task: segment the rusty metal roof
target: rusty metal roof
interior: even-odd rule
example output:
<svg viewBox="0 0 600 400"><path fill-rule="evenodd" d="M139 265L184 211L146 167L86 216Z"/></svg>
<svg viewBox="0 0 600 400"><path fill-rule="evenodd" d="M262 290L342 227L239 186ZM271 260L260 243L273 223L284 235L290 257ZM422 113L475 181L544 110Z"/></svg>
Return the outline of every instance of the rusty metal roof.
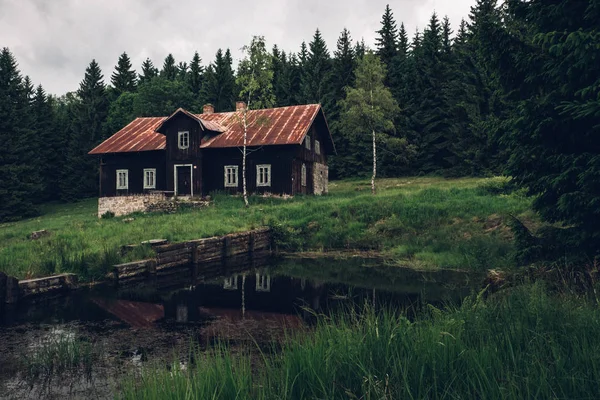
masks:
<svg viewBox="0 0 600 400"><path fill-rule="evenodd" d="M158 150L163 150L166 146L165 136L156 132L156 128L167 118L163 117L141 117L136 119L96 147L87 154L98 154L147 151Z"/></svg>
<svg viewBox="0 0 600 400"><path fill-rule="evenodd" d="M248 131L247 146L301 144L320 108L319 104L312 104L257 110L248 110L247 115ZM211 148L238 147L243 146L243 128L241 112L225 112L227 113L199 114L201 119L215 122L228 129L226 131L209 139L201 144L200 148Z"/></svg>
<svg viewBox="0 0 600 400"><path fill-rule="evenodd" d="M205 129L220 133L201 143L201 148L243 147L243 128L241 112L230 112L193 115L184 109L179 109L169 117L138 118L89 152L89 154L97 154L162 150L167 146L165 136L157 131L166 120L181 112L199 121ZM320 104L311 104L258 110L251 110L247 111L248 131L248 146L301 144L311 125L321 109Z"/></svg>

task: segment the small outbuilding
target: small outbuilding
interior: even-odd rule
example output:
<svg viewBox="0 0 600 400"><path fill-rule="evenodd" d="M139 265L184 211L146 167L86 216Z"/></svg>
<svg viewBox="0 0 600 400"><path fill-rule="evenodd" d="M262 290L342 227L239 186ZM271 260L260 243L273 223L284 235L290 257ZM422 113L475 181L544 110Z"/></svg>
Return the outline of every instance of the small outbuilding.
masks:
<svg viewBox="0 0 600 400"><path fill-rule="evenodd" d="M144 210L150 205L173 196L181 198L200 197L216 191L235 194L242 192L242 153L244 130L242 120L245 111L248 124L246 174L247 188L250 193L295 194L322 194L328 191L328 156L335 153L335 148L321 105L315 104L246 111L244 102L238 102L235 112L215 113L211 105L205 105L202 114L193 114L181 108L168 117L139 117L89 152L90 155L100 156L100 181L99 216L109 211L117 215Z"/></svg>

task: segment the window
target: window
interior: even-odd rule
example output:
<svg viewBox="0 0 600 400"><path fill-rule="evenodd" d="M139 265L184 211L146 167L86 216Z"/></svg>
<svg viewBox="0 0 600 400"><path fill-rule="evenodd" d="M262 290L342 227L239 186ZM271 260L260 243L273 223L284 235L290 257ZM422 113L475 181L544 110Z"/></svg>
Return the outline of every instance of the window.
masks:
<svg viewBox="0 0 600 400"><path fill-rule="evenodd" d="M257 292L270 292L271 281L269 275L263 275L259 273L256 273L256 284L255 288Z"/></svg>
<svg viewBox="0 0 600 400"><path fill-rule="evenodd" d="M307 150L311 150L311 139L310 135L307 135L305 139L305 146Z"/></svg>
<svg viewBox="0 0 600 400"><path fill-rule="evenodd" d="M321 154L320 147L320 142L317 140L316 139L314 144L315 152L317 154Z"/></svg>
<svg viewBox="0 0 600 400"><path fill-rule="evenodd" d="M259 186L271 186L271 165L257 165L257 172L256 185Z"/></svg>
<svg viewBox="0 0 600 400"><path fill-rule="evenodd" d="M237 290L238 288L238 275L233 275L235 276L229 277L224 279L223 289L228 290Z"/></svg>
<svg viewBox="0 0 600 400"><path fill-rule="evenodd" d="M227 187L238 187L238 166L235 166L229 165L224 167L224 186Z"/></svg>
<svg viewBox="0 0 600 400"><path fill-rule="evenodd" d="M143 188L146 189L155 189L156 187L156 169L144 169L144 183Z"/></svg>
<svg viewBox="0 0 600 400"><path fill-rule="evenodd" d="M178 145L179 149L185 149L189 148L189 132L187 131L181 131L183 132L178 132Z"/></svg>
<svg viewBox="0 0 600 400"><path fill-rule="evenodd" d="M121 169L116 171L117 177L117 190L124 190L128 189L128 170L124 169Z"/></svg>
<svg viewBox="0 0 600 400"><path fill-rule="evenodd" d="M306 165L304 164L302 164L301 173L301 184L303 187L307 186L306 181L307 174Z"/></svg>

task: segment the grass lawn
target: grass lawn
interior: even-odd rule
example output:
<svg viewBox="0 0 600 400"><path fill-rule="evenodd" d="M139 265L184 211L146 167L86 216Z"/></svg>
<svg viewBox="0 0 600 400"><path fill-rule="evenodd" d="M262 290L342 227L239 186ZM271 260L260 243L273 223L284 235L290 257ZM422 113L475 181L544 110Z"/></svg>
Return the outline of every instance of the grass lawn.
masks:
<svg viewBox="0 0 600 400"><path fill-rule="evenodd" d="M300 196L290 199L251 197L251 207L245 210L241 198L216 194L209 208L183 210L176 214L135 214L133 222L124 222L123 218L97 219L97 199L70 204L45 205L39 217L12 223L0 224L0 271L20 278L40 276L61 272L77 272L86 280L103 276L109 266L124 260L119 254L119 246L156 238L164 238L175 241L207 237L251 229L263 225L275 226L281 249L290 251L367 250L378 250L395 262L421 268L508 268L512 266L512 236L507 224L509 215L516 215L531 221L537 220L530 210L530 200L517 192L506 194L506 178L472 178L448 179L429 177L379 179L377 195L372 197L368 180L354 180L331 182L329 196ZM34 241L28 239L30 232L46 228L52 235ZM149 250L143 248L128 259L146 257Z"/></svg>

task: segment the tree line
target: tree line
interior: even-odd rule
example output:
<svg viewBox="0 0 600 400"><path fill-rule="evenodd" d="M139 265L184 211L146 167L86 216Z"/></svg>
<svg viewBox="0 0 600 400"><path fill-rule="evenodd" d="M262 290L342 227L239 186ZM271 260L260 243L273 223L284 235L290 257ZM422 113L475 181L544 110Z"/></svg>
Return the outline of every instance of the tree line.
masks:
<svg viewBox="0 0 600 400"><path fill-rule="evenodd" d="M433 14L424 30L410 33L396 20L390 5L384 11L373 48L353 39L349 30L343 29L333 50L328 48L318 28L308 43L303 42L297 51L286 52L275 44L267 53L269 105L278 106L313 103L322 104L339 154L330 158L330 177L334 179L371 175L372 133L361 125L366 119L376 120L378 176L437 174L448 176L506 174L533 196L536 209L550 222L566 222L577 231L577 241L591 248L600 242L596 228L600 219L598 196L600 105L600 78L598 21L600 6L595 0L566 0L550 2L539 0L478 0L454 33L449 19ZM238 99L244 96L242 62L235 72L230 51L220 49L206 66L196 52L190 61L176 61L170 53L158 69L149 58L135 71L127 54L123 52L108 79L92 59L76 92L57 97L47 95L42 86L33 87L29 78L22 77L13 54L5 47L0 54L0 195L0 220L20 218L35 213L35 204L53 200L67 201L97 195L97 161L86 152L138 116L167 116L179 106L200 114L203 104L212 103L217 112L233 110ZM381 79L386 95L372 115L360 111L360 90L356 71L363 82L370 67Z"/></svg>

